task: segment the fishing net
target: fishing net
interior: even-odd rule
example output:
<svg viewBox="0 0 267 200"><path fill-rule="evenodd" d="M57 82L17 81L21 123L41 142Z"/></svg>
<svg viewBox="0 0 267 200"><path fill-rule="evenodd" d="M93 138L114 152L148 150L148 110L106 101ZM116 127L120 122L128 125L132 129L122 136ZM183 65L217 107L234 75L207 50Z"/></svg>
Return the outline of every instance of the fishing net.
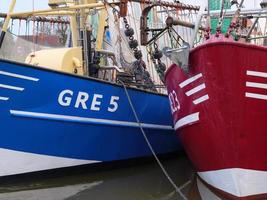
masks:
<svg viewBox="0 0 267 200"><path fill-rule="evenodd" d="M24 62L27 56L31 53L37 51L51 48L55 48L55 46L52 46L51 43L45 43L48 45L42 45L38 44L43 36L40 35L36 36L35 35L19 36L15 35L9 32L7 32L4 39L2 47L0 50L0 58L19 62ZM58 48L60 47L64 47L64 45L59 45L60 43L58 42L56 47ZM52 37L55 41L56 36L49 36L51 41Z"/></svg>
<svg viewBox="0 0 267 200"><path fill-rule="evenodd" d="M135 60L132 51L129 46L128 43L126 36L125 36L123 31L123 27L122 27L119 19L115 19L116 17L111 9L109 9L109 21L108 19L109 30L108 30L110 34L109 41L106 41L106 48L113 51L120 67L124 68L125 71L127 71L133 61Z"/></svg>

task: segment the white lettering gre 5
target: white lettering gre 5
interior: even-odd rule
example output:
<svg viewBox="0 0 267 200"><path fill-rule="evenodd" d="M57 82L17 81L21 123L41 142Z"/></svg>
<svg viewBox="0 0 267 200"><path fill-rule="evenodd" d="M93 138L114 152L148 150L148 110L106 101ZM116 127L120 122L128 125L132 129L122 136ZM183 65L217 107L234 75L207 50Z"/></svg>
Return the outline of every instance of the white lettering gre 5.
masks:
<svg viewBox="0 0 267 200"><path fill-rule="evenodd" d="M101 102L97 100L99 99L102 99L103 97L103 95L98 94L94 94L93 100L91 106L91 110L95 111L99 111L100 109L100 107L97 107L101 105Z"/></svg>
<svg viewBox="0 0 267 200"><path fill-rule="evenodd" d="M59 94L58 101L61 106L70 106L73 94L73 91L69 90L64 90Z"/></svg>
<svg viewBox="0 0 267 200"><path fill-rule="evenodd" d="M88 93L83 92L79 92L76 100L75 107L75 108L79 108L80 104L81 104L83 109L87 109L86 101L90 98L89 97Z"/></svg>
<svg viewBox="0 0 267 200"><path fill-rule="evenodd" d="M117 96L112 96L110 101L110 105L112 106L108 107L108 111L111 112L115 112L118 108L118 104L119 103L115 102L119 100L119 97Z"/></svg>

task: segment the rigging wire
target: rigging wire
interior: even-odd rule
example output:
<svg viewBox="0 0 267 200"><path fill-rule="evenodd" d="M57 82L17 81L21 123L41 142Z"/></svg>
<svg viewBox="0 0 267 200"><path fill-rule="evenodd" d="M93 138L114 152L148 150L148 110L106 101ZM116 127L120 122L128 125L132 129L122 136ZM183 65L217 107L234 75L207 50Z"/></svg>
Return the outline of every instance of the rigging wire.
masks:
<svg viewBox="0 0 267 200"><path fill-rule="evenodd" d="M19 36L20 35L21 27L21 20L19 20L18 32L17 35Z"/></svg>
<svg viewBox="0 0 267 200"><path fill-rule="evenodd" d="M224 14L225 0L222 0L221 7L221 9L218 22L216 29L216 37L217 37L221 34L221 30L224 18Z"/></svg>
<svg viewBox="0 0 267 200"><path fill-rule="evenodd" d="M14 20L13 18L11 21L10 32L12 33L13 32Z"/></svg>
<svg viewBox="0 0 267 200"><path fill-rule="evenodd" d="M134 10L133 5L131 0L130 2L131 12L132 12L134 24L136 34L137 40L138 41L140 41L139 38L137 30L139 30L137 28L135 19L136 19ZM139 42L138 45L141 50L141 46ZM139 19L138 20L139 22Z"/></svg>
<svg viewBox="0 0 267 200"><path fill-rule="evenodd" d="M125 85L121 80L118 80L122 85L124 89L126 95L131 108L137 123L138 123L139 126L145 140L150 150L154 157L161 169L164 174L170 183L174 188L177 193L181 196L183 200L187 200L187 197L182 193L181 188L181 187L178 187L172 179L159 159L154 150L143 128L136 111L133 105L131 98ZM184 188L185 183L182 187L183 188Z"/></svg>
<svg viewBox="0 0 267 200"><path fill-rule="evenodd" d="M32 10L33 14L32 18L33 16L32 27L32 35L33 49L33 54L35 54L36 50L36 44L35 39L36 41L35 25L35 18L34 14L35 8L35 0L32 0Z"/></svg>

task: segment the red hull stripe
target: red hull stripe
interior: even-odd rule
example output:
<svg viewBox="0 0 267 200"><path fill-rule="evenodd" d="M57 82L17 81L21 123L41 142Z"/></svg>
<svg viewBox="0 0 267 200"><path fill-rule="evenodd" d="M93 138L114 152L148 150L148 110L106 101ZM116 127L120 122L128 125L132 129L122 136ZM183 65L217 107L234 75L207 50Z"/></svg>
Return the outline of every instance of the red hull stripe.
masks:
<svg viewBox="0 0 267 200"><path fill-rule="evenodd" d="M265 124L267 120L267 80L266 60L267 58L267 48L260 47L238 43L224 41L199 46L190 52L189 62L190 68L187 74L180 68L174 64L169 68L166 74L166 83L168 91L173 97L171 103L176 109L172 113L176 131L180 138L190 159L199 173L199 175L204 181L218 190L222 191L235 199L252 199L252 197L262 200L267 198L257 198L267 196L267 150L266 146L267 142L267 137ZM205 89L201 89L201 84L205 84Z"/></svg>

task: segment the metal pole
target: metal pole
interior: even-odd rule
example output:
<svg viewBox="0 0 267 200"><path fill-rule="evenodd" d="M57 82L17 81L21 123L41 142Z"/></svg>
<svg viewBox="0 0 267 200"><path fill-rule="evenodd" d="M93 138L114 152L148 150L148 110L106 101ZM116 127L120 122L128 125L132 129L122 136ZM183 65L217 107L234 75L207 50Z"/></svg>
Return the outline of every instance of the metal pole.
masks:
<svg viewBox="0 0 267 200"><path fill-rule="evenodd" d="M73 47L77 47L78 45L78 36L77 32L78 28L77 27L76 16L71 16L70 19L70 23L72 38L72 43Z"/></svg>
<svg viewBox="0 0 267 200"><path fill-rule="evenodd" d="M8 27L11 17L11 13L12 13L16 4L16 0L12 0L12 1L9 7L9 12L8 10L7 16L3 25L3 26L0 36L0 50L1 48L3 43Z"/></svg>
<svg viewBox="0 0 267 200"><path fill-rule="evenodd" d="M53 9L48 9L40 10L32 12L33 11L27 12L23 12L13 13L12 16L17 16L17 17L21 16L25 17L30 16L37 15L41 13L43 14L46 13L57 12L69 10L85 9L100 8L104 8L104 4L100 2L98 3L87 4L79 5L70 5L72 6L61 7Z"/></svg>
<svg viewBox="0 0 267 200"><path fill-rule="evenodd" d="M211 27L211 24L209 23L211 22L210 18L211 20L210 15L210 0L207 0L207 22L206 27L209 28Z"/></svg>
<svg viewBox="0 0 267 200"><path fill-rule="evenodd" d="M223 22L224 16L223 12L224 14L223 10L224 11L225 0L222 0L221 8L219 20L216 30L216 35L220 34L221 33L221 29Z"/></svg>
<svg viewBox="0 0 267 200"><path fill-rule="evenodd" d="M259 18L256 18L256 19L252 25L246 37L246 40L248 40L253 30L258 22Z"/></svg>
<svg viewBox="0 0 267 200"><path fill-rule="evenodd" d="M86 34L87 46L87 68L86 75L89 76L90 72L90 66L92 62L92 53L91 38L91 30L86 30Z"/></svg>
<svg viewBox="0 0 267 200"><path fill-rule="evenodd" d="M205 10L205 6L202 6L199 11L196 21L195 28L194 26L194 31L191 37L189 42L190 48L193 48L195 39L196 39L199 28L201 24L201 19L202 21L203 14Z"/></svg>

